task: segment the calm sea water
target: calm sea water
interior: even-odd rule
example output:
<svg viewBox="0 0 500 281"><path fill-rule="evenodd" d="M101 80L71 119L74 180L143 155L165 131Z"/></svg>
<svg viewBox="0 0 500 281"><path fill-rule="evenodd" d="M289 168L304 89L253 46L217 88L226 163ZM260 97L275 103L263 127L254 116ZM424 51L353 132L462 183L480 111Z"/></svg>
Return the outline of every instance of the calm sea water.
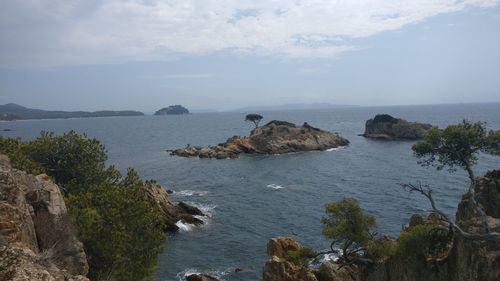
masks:
<svg viewBox="0 0 500 281"><path fill-rule="evenodd" d="M247 135L252 125L244 122L243 113L216 113L181 116L157 116L21 121L0 123L0 130L8 128L13 131L0 131L1 135L30 139L36 137L42 129L61 133L72 129L99 139L106 145L109 153L109 162L124 170L129 166L135 167L144 178L155 179L176 192L172 199L193 203L211 214L207 225L190 229L170 236L166 242L165 251L160 257L156 276L161 280L179 280L187 272L212 272L222 275L225 280L260 280L262 267L266 260L266 243L271 237L294 234L302 242L318 249L328 248L329 242L321 236L321 220L324 204L345 197L356 197L366 211L376 216L380 233L396 235L412 213L429 210L427 202L417 195L408 195L397 184L419 180L434 187L437 204L450 215L454 214L460 195L467 187L465 173L459 171L455 174L418 166L410 148L413 142L389 142L369 140L357 135L363 132L365 121L378 113L388 113L405 119L426 122L441 126L459 122L465 118L477 121L487 121L490 129L500 129L500 104L491 104L352 108L317 111L264 112L265 122L275 119L299 123L307 122L314 126L340 133L351 141L351 146L332 151L263 156L246 156L233 160L187 159L169 156L164 150L182 147L187 144L204 145L220 143L232 135ZM493 168L500 168L500 160L483 155L475 171L479 174ZM244 273L233 273L234 268L244 268Z"/></svg>

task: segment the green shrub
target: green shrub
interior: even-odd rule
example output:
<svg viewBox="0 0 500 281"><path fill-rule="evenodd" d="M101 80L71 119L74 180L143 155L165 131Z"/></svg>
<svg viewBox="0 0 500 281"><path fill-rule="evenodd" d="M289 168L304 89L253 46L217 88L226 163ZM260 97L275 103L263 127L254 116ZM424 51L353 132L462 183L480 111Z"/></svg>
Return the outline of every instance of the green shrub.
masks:
<svg viewBox="0 0 500 281"><path fill-rule="evenodd" d="M395 255L398 247L396 242L391 240L384 237L382 237L382 238L368 242L366 248L366 256L375 260L382 260L391 256Z"/></svg>
<svg viewBox="0 0 500 281"><path fill-rule="evenodd" d="M41 136L22 145L22 150L23 154L33 161L39 163L46 171L49 176L53 177L58 184L62 186L65 194L69 194L87 186L107 180L107 171L105 165L107 158L106 151L103 145L96 139L88 138L85 134L80 135L73 131L69 131L61 135L57 135L49 132L42 132Z"/></svg>
<svg viewBox="0 0 500 281"><path fill-rule="evenodd" d="M106 167L105 162L107 158L105 147L97 140L71 131L61 135L46 132L42 132L41 136L31 141L24 142L19 139L4 138L0 137L0 153L7 154L16 168L35 174L44 172L51 176L62 189L65 196L65 201L72 219L78 227L80 238L84 245L90 267L89 276L92 280L147 280L153 272L165 238L163 219L155 204L149 200L141 187L142 181L135 170L129 168L125 177L113 166Z"/></svg>
<svg viewBox="0 0 500 281"><path fill-rule="evenodd" d="M43 173L45 173L45 169L38 163L30 159L23 151L23 149L26 144L19 139L8 138L0 136L0 154L6 154L10 159L11 163L14 168L25 171L25 172L37 175Z"/></svg>
<svg viewBox="0 0 500 281"><path fill-rule="evenodd" d="M303 246L298 250L287 251L285 259L297 265L307 266L310 260L316 257L316 252L311 247L307 246Z"/></svg>
<svg viewBox="0 0 500 281"><path fill-rule="evenodd" d="M375 226L375 218L371 215L363 212L357 200L353 198L347 198L327 204L325 208L327 216L322 219L324 236L333 239L339 243L343 253L344 258L351 252L365 246L368 242L372 240L372 230Z"/></svg>
<svg viewBox="0 0 500 281"><path fill-rule="evenodd" d="M108 280L109 276L114 280L144 280L151 275L154 271L157 260L157 256L161 251L164 238L164 230L163 220L159 212L145 194L143 190L136 186L127 187L106 183L90 186L87 190L71 196L67 200L71 215L74 219L80 231L80 237L84 245L88 258L90 267L89 276L92 280Z"/></svg>
<svg viewBox="0 0 500 281"><path fill-rule="evenodd" d="M448 240L448 234L438 229L436 225L432 224L420 224L422 225L417 225L401 232L399 238L399 242L397 250L397 254L403 257L415 257L422 258L437 253L445 248Z"/></svg>

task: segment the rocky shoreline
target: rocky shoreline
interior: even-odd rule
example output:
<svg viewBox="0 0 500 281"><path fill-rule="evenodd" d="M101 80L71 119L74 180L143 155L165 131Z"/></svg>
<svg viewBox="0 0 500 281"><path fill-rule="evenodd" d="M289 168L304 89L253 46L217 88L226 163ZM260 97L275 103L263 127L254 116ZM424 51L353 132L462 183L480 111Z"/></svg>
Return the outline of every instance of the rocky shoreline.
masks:
<svg viewBox="0 0 500 281"><path fill-rule="evenodd" d="M427 258L392 256L378 261L372 264L357 264L345 265L332 261L325 261L317 268L295 263L287 259L287 252L296 251L303 247L292 237L279 237L271 239L267 246L268 261L264 264L262 281L412 281L416 280L439 281L468 281L472 280L491 281L500 280L500 245L490 241L476 241L465 238L455 233L446 251ZM493 231L500 233L500 170L496 170L478 178L475 190L481 204L486 207L486 212ZM481 222L470 200L470 196L466 193L459 204L456 215L456 223L466 231L473 233L479 233ZM434 221L440 218L432 213L426 219L416 214L405 228L410 228L429 221ZM399 240L390 240L397 244ZM419 219L414 219L416 215Z"/></svg>
<svg viewBox="0 0 500 281"><path fill-rule="evenodd" d="M82 242L78 238L78 231L70 220L65 202L59 186L53 182L49 176L42 174L37 176L12 168L8 157L0 154L0 280L43 280L66 281L88 281L87 275L89 270L89 266ZM174 232L179 230L177 222L199 225L204 224L200 217L206 216L202 211L183 202L175 204L169 200L168 191L154 181L145 181L142 187L150 200L156 204L162 215L166 226L165 231Z"/></svg>
<svg viewBox="0 0 500 281"><path fill-rule="evenodd" d="M280 154L293 152L312 151L323 151L329 149L348 145L349 141L338 134L326 131L313 127L306 123L302 125L297 125L287 122L274 120L263 126L255 128L248 137L233 136L223 143L213 146L204 147L188 145L184 148L167 151L172 155L184 157L214 158L218 159L237 158L241 153L252 154Z"/></svg>

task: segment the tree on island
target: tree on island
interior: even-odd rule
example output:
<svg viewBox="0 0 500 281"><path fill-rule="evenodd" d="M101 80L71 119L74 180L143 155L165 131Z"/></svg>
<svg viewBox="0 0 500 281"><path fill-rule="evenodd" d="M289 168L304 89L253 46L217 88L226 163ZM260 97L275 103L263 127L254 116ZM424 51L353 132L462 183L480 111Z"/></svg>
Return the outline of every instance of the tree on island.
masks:
<svg viewBox="0 0 500 281"><path fill-rule="evenodd" d="M439 170L448 167L449 172L454 172L458 168L464 169L467 173L470 181L468 192L469 197L475 210L481 218L482 225L484 229L485 234L475 234L467 233L458 226L445 214L436 207L432 194L432 190L427 186L411 184L403 184L402 186L411 192L417 192L422 194L430 201L433 211L441 215L446 222L463 237L469 239L500 241L500 233L492 232L484 208L479 202L474 190L476 184L475 175L472 168L477 162L479 152L497 156L500 156L500 131L487 130L484 122L479 122L473 123L467 120L463 120L461 124L451 125L442 130L436 127L429 130L423 139L412 146L415 156L420 159L419 163L424 166L434 166Z"/></svg>
<svg viewBox="0 0 500 281"><path fill-rule="evenodd" d="M263 116L258 114L249 114L245 116L245 121L253 122L255 126L255 128L257 128L260 122L263 118Z"/></svg>

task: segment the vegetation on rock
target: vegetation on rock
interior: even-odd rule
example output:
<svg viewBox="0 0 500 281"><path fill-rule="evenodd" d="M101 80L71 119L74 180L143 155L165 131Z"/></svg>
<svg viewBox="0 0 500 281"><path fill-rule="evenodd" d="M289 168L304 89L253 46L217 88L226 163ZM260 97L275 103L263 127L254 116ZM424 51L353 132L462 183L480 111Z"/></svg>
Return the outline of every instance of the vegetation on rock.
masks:
<svg viewBox="0 0 500 281"><path fill-rule="evenodd" d="M112 166L106 167L105 162L107 158L105 147L97 140L71 131L62 135L43 132L39 138L24 142L18 139L9 139L0 137L0 153L6 154L13 159L13 166L20 169L25 169L32 173L43 172L54 178L64 191L70 214L79 229L81 239L88 257L90 266L89 275L94 280L145 280L153 273L158 254L162 249L165 227L159 209L148 197L137 174L133 169L129 169L126 176L122 176L118 170Z"/></svg>
<svg viewBox="0 0 500 281"><path fill-rule="evenodd" d="M364 213L360 207L358 201L353 198L347 198L327 204L325 208L327 216L322 219L323 227L323 235L334 240L335 243L339 243L342 251L342 257L347 260L353 254L362 251L369 241L373 239L374 234L373 229L375 226L375 218L371 215Z"/></svg>
<svg viewBox="0 0 500 281"><path fill-rule="evenodd" d="M257 128L260 122L263 118L263 116L258 114L249 114L245 116L245 121L253 122L255 126L255 128Z"/></svg>
<svg viewBox="0 0 500 281"><path fill-rule="evenodd" d="M479 152L500 156L500 131L486 130L485 123L479 122L473 123L467 120L463 120L462 123L448 126L445 129L433 128L425 135L424 139L413 145L412 148L416 157L423 160L418 161L424 166L435 166L438 170L448 167L449 172L454 172L457 168L461 168L467 172L470 182L468 191L468 195L476 212L480 217L485 234L473 234L465 232L448 217L448 216L438 209L432 196L432 190L427 186L407 184L403 186L411 192L417 192L425 196L430 202L434 212L440 215L461 235L470 239L488 240L492 240L500 242L500 233L492 231L484 208L478 201L477 195L475 194L476 178L472 168L477 163Z"/></svg>

